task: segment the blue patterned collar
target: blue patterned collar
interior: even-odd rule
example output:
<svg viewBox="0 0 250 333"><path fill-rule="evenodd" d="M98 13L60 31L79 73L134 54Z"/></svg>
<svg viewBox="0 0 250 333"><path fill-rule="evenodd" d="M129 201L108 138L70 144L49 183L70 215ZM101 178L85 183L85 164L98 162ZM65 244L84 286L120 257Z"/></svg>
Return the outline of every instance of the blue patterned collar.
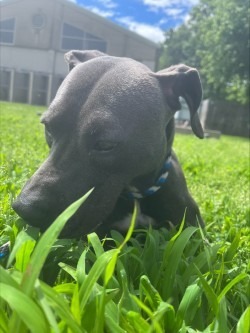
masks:
<svg viewBox="0 0 250 333"><path fill-rule="evenodd" d="M9 254L10 250L10 241L6 242L8 243L3 244L0 248L0 259L4 258L5 257Z"/></svg>
<svg viewBox="0 0 250 333"><path fill-rule="evenodd" d="M172 162L171 161L171 156L172 155L168 156L164 163L164 164L160 172L160 175L153 186L152 186L143 192L140 192L136 187L130 186L128 190L128 196L133 199L139 199L144 198L148 196L152 195L158 191L167 180L171 166Z"/></svg>

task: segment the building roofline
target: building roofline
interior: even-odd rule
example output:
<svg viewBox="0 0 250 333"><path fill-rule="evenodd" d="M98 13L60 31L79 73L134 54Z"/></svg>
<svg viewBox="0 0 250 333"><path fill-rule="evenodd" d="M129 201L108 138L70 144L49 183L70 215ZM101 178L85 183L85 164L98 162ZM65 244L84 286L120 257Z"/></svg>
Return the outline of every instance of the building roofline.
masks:
<svg viewBox="0 0 250 333"><path fill-rule="evenodd" d="M57 0L57 1L73 7L78 9L94 19L98 20L103 23L109 25L114 29L118 30L123 33L125 33L129 36L135 38L140 41L151 46L157 48L155 49L159 48L159 44L156 43L126 28L121 26L117 23L115 23L108 19L91 11L83 6L81 6L73 2L66 0Z"/></svg>
<svg viewBox="0 0 250 333"><path fill-rule="evenodd" d="M0 3L0 7L3 5L8 5L22 1L23 0L1 0Z"/></svg>
<svg viewBox="0 0 250 333"><path fill-rule="evenodd" d="M84 7L72 2L68 0L54 0L68 6L72 6L71 7L83 12L86 15L93 19L98 20L104 24L108 25L113 29L117 30L123 33L124 33L130 37L134 38L139 41L157 49L160 47L159 44L156 43L126 28L119 25L119 24L115 23L110 20L95 13ZM0 2L0 7L1 7L14 4L25 0L3 0L1 1ZM0 14L0 18L1 20L1 16Z"/></svg>

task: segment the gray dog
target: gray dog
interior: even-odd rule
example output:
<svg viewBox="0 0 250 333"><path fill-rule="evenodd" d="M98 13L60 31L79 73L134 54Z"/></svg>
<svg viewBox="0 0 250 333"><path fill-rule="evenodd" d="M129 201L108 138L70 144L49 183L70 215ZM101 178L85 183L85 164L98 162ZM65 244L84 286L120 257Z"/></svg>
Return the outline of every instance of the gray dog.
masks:
<svg viewBox="0 0 250 333"><path fill-rule="evenodd" d="M140 201L141 222L145 225L152 224L157 227L166 226L169 221L175 225L181 222L184 216L187 224L204 226L197 204L189 194L184 176L172 147L174 136L174 113L181 108L179 97L183 97L189 106L192 130L200 139L204 136L197 112L202 96L202 88L197 70L184 65L177 65L155 73L144 65L132 59L109 56L98 51L71 51L64 55L71 71L64 80L48 110L42 115L42 122L45 126L46 141L51 149L47 159L26 184L13 205L14 210L29 224L45 230L64 209L94 186L94 191L83 205L67 224L62 234L63 237L80 237L92 231L102 234L113 228L120 230L128 228L125 221L133 209L134 197Z"/></svg>

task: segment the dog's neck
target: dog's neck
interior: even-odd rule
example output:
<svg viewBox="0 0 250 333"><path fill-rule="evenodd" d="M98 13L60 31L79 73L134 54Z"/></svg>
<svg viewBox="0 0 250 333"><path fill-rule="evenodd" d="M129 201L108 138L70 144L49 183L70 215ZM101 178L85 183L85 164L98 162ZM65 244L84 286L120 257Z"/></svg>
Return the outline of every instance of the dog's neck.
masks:
<svg viewBox="0 0 250 333"><path fill-rule="evenodd" d="M129 186L128 191L128 196L133 199L141 199L154 194L166 183L169 173L169 171L171 167L171 155L169 155L166 159L161 170L160 170L158 178L156 180L152 186L148 188L144 191L140 191L139 189L134 186Z"/></svg>

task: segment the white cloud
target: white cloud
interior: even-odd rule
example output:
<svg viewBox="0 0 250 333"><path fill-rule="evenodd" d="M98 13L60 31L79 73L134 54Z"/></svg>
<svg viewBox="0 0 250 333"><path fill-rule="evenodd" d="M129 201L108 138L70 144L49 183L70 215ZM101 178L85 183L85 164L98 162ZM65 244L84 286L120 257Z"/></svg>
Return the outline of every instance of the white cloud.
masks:
<svg viewBox="0 0 250 333"><path fill-rule="evenodd" d="M157 8L160 9L168 7L176 6L179 7L190 7L195 5L200 1L198 0L140 0L146 5L151 6L157 9Z"/></svg>
<svg viewBox="0 0 250 333"><path fill-rule="evenodd" d="M147 7L149 11L158 13L159 12L160 12L167 15L165 16L171 17L176 20L178 20L184 22L186 21L186 17L187 15L186 11L195 5L200 1L198 0L139 0ZM163 22L159 22L159 26L165 23L161 20Z"/></svg>
<svg viewBox="0 0 250 333"><path fill-rule="evenodd" d="M100 8L93 6L87 6L84 8L86 8L95 13L96 14L97 14L106 18L113 17L115 13L114 11L110 10L101 10Z"/></svg>
<svg viewBox="0 0 250 333"><path fill-rule="evenodd" d="M97 1L105 7L110 9L115 8L118 6L117 3L111 0L99 0Z"/></svg>
<svg viewBox="0 0 250 333"><path fill-rule="evenodd" d="M159 26L164 25L168 22L168 19L165 17L161 19L158 23Z"/></svg>
<svg viewBox="0 0 250 333"><path fill-rule="evenodd" d="M67 1L77 4L77 0L67 0Z"/></svg>
<svg viewBox="0 0 250 333"><path fill-rule="evenodd" d="M183 21L185 24L189 24L190 22L191 17L189 13L185 15L183 19Z"/></svg>
<svg viewBox="0 0 250 333"><path fill-rule="evenodd" d="M124 25L130 30L139 34L146 38L151 40L156 43L161 42L163 42L165 38L163 30L160 29L160 27L143 23L137 22L130 17L121 17L116 19L116 20Z"/></svg>
<svg viewBox="0 0 250 333"><path fill-rule="evenodd" d="M166 8L165 10L164 8L164 13L169 16L171 16L175 18L182 16L183 16L183 9L179 8Z"/></svg>

